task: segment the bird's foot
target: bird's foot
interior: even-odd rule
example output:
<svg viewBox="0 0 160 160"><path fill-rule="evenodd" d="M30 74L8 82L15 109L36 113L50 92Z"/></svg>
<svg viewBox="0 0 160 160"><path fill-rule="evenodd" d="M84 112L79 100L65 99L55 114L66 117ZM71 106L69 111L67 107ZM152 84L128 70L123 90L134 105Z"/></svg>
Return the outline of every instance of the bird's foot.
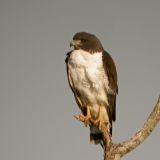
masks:
<svg viewBox="0 0 160 160"><path fill-rule="evenodd" d="M103 123L102 119L99 118L94 121L94 125L96 126L101 130L103 126L104 122Z"/></svg>
<svg viewBox="0 0 160 160"><path fill-rule="evenodd" d="M87 128L87 125L91 125L92 124L92 120L91 116L86 115L88 116L84 116L82 113L78 116L74 116L76 119L84 123Z"/></svg>
<svg viewBox="0 0 160 160"><path fill-rule="evenodd" d="M94 125L98 127L100 131L101 130L106 130L110 135L109 131L109 127L110 129L109 124L110 123L105 122L101 119L98 119L94 121Z"/></svg>

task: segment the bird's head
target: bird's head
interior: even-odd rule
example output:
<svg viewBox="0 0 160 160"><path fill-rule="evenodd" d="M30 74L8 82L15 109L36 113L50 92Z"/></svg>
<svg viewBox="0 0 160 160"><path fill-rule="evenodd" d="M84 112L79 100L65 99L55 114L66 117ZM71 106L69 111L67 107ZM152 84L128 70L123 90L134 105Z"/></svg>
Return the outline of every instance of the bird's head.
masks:
<svg viewBox="0 0 160 160"><path fill-rule="evenodd" d="M94 35L86 32L80 32L76 33L73 37L73 39L71 43L70 42L70 46L73 46L75 50L76 49L81 49L89 52L93 54L93 53L98 52L99 52L103 51L103 47L101 43L98 38Z"/></svg>

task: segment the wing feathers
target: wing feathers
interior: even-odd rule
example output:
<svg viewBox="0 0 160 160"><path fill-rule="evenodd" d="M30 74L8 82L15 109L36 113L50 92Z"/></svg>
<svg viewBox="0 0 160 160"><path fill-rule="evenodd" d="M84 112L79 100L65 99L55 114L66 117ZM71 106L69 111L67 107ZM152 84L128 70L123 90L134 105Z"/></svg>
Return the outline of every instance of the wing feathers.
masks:
<svg viewBox="0 0 160 160"><path fill-rule="evenodd" d="M109 106L109 111L108 115L109 113L110 122L116 120L116 94L118 94L117 76L117 73L115 64L111 56L105 51L103 51L103 63L106 75L107 75L109 83L109 86L113 92L112 94L107 94Z"/></svg>

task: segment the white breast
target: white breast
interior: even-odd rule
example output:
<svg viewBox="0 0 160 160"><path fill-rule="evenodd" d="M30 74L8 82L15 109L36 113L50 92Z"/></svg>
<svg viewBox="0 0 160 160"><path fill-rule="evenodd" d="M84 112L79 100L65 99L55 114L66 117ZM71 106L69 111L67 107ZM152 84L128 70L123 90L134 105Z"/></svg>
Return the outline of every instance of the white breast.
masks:
<svg viewBox="0 0 160 160"><path fill-rule="evenodd" d="M88 101L88 103L95 103L99 104L100 103L105 104L103 103L108 104L106 93L106 89L108 88L108 79L107 79L105 74L104 71L102 59L102 54L101 52L92 54L89 54L88 52L81 50L76 50L72 52L68 61L69 72L70 80L73 85L79 92L84 98L84 99Z"/></svg>

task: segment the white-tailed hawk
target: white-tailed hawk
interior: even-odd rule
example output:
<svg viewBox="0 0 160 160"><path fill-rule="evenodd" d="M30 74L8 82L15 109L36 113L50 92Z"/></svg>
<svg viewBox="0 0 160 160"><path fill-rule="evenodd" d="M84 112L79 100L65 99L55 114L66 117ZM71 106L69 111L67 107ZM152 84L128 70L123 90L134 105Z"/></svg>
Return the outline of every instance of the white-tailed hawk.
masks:
<svg viewBox="0 0 160 160"><path fill-rule="evenodd" d="M95 35L88 33L84 32L80 32L75 34L72 41L72 42L69 44L75 48L67 54L66 63L67 68L67 72L69 84L74 94L75 99L81 111L81 116L83 116L87 119L91 119L98 122L100 124L105 123L108 129L108 131L112 136L112 122L116 120L116 96L118 92L117 77L117 73L116 69L115 64L111 56L104 50L102 45L99 39ZM90 125L90 139L92 143L98 144L102 144L102 135L98 128L94 125Z"/></svg>

